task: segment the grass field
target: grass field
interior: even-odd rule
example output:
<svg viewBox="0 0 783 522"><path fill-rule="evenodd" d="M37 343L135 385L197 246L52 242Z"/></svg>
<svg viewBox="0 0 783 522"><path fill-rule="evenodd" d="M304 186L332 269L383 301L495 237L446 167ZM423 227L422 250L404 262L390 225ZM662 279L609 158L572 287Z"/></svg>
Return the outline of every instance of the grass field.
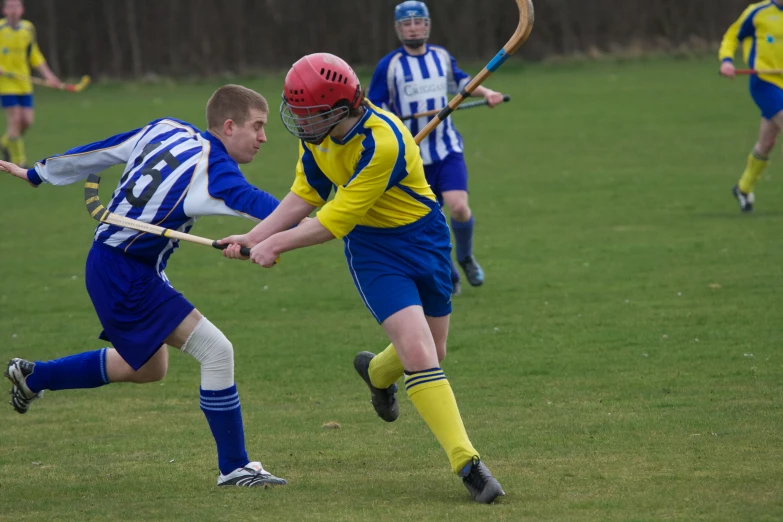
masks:
<svg viewBox="0 0 783 522"><path fill-rule="evenodd" d="M50 392L23 417L6 407L0 416L0 519L7 520L552 520L783 520L783 356L781 349L783 166L778 150L757 189L757 213L742 216L730 194L756 135L759 118L742 81L719 80L713 60L650 60L642 62L507 66L487 84L512 95L513 102L499 110L472 109L454 117L466 141L472 205L477 221L475 251L487 274L487 283L456 298L446 369L472 439L508 494L493 506L474 505L459 480L450 474L446 457L403 393L400 420L387 425L374 416L365 387L350 364L357 350L382 350L386 339L357 296L337 242L290 254L272 271L228 260L201 246L183 245L166 271L174 285L233 340L250 455L291 482L286 488L240 491L217 489L215 449L198 404L199 371L196 361L172 351L168 377L161 383L143 386L115 385L96 390ZM46 359L103 346L96 337L100 329L84 287L83 268L94 224L83 208L81 184L32 190L15 180L0 177L0 358ZM26 140L31 158L41 157L170 115L202 125L205 101L218 82L184 85L98 85L79 95L39 91L36 101L38 121ZM245 171L250 181L282 197L293 179L297 142L283 130L276 113L282 76L242 80L267 95L273 105L268 144ZM213 238L249 229L248 221L207 217L193 231ZM322 429L327 421L339 422L341 429Z"/></svg>

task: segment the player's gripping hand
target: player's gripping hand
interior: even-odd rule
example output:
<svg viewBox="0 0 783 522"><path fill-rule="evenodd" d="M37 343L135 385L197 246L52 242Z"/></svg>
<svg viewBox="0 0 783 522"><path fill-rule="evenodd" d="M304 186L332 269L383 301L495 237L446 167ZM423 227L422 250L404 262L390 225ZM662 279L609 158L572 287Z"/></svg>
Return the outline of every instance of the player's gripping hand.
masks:
<svg viewBox="0 0 783 522"><path fill-rule="evenodd" d="M9 173L16 177L25 181L29 183L32 187L37 188L37 185L31 183L28 177L27 170L13 163L5 161L0 160L0 171L4 171Z"/></svg>
<svg viewBox="0 0 783 522"><path fill-rule="evenodd" d="M273 267L279 260L279 254L274 251L273 242L268 239L258 244L251 249L251 254L250 258L254 263L266 268Z"/></svg>
<svg viewBox="0 0 783 522"><path fill-rule="evenodd" d="M729 61L726 61L721 64L720 69L720 75L728 77L732 79L735 77L735 67L733 63Z"/></svg>
<svg viewBox="0 0 783 522"><path fill-rule="evenodd" d="M226 249L222 251L224 257L231 259L246 260L250 259L249 257L241 255L240 250L242 246L254 246L248 242L247 235L234 235L218 240L217 243L221 245L225 244L229 245Z"/></svg>
<svg viewBox="0 0 783 522"><path fill-rule="evenodd" d="M489 107L492 108L497 105L501 104L504 100L503 98L503 94L497 91L487 90L484 97L487 102Z"/></svg>

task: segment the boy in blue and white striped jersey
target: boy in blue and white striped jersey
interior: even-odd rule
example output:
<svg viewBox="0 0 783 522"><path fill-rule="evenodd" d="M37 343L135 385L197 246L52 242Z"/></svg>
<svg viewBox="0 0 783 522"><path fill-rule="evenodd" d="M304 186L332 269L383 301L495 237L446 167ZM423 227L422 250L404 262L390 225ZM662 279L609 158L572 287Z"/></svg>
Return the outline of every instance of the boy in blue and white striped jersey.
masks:
<svg viewBox="0 0 783 522"><path fill-rule="evenodd" d="M231 341L170 284L163 269L179 243L175 240L103 223L97 229L87 260L85 284L103 328L100 337L113 346L45 362L13 358L4 373L12 381L11 404L18 413L25 413L32 401L42 396L44 390L91 388L119 382L147 383L163 379L168 367L167 345L177 347L201 362L201 405L217 445L219 470L218 486L260 486L287 483L265 471L259 462L251 462L247 456L240 403L234 379L234 356ZM49 157L27 170L7 162L0 162L0 168L35 186L46 183L59 186L77 182L114 165L124 165L124 172L107 208L114 214L188 233L198 216L224 215L264 219L278 206L278 199L248 183L238 166L251 162L266 139L265 131L269 106L262 95L239 85L227 85L218 89L207 102L207 131L202 132L193 125L170 118L156 120L143 127Z"/></svg>
<svg viewBox="0 0 783 522"><path fill-rule="evenodd" d="M428 44L430 25L429 10L424 2L408 0L395 7L395 29L403 46L381 59L372 77L367 96L373 103L402 117L445 107L448 95L457 93L470 82L470 76L458 68L456 61L445 48ZM419 144L426 177L441 204L445 204L451 215L451 223L456 243L456 256L471 286L480 286L484 280L484 273L473 255L472 245L474 221L468 202L468 175L463 154L463 141L450 116ZM483 96L491 107L503 102L503 95L480 85L472 93L477 96ZM404 121L415 136L433 117L423 117ZM453 292L456 296L460 291L460 277L452 260L452 272Z"/></svg>

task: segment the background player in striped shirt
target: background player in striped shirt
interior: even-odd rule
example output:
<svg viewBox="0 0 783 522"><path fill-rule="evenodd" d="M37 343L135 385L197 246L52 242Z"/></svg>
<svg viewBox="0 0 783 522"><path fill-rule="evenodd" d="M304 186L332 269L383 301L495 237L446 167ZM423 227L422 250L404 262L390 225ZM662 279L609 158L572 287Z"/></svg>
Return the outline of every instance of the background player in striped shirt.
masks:
<svg viewBox="0 0 783 522"><path fill-rule="evenodd" d="M220 241L234 244L225 251L225 256L239 258L239 245L252 246L251 257L256 264L271 268L281 253L339 238L343 239L347 263L357 289L367 307L393 343L378 355L363 351L354 358L354 366L371 390L372 402L378 415L390 423L397 418L396 381L405 376L405 391L446 452L453 472L458 474L476 502L489 503L505 493L478 456L467 435L450 384L439 364L445 358L451 308L450 235L444 216L426 179L419 149L407 128L396 117L367 101L354 71L339 57L326 53L316 53L297 60L285 78L281 117L288 130L300 140L296 176L291 190L273 214L246 235L234 236ZM290 229L316 208L321 207L315 218ZM327 202L334 188L334 198Z"/></svg>
<svg viewBox="0 0 783 522"><path fill-rule="evenodd" d="M3 4L3 18L0 22L0 73L0 104L4 108L6 117L6 132L0 138L0 145L7 159L14 163L24 166L27 162L23 138L24 134L32 124L34 119L33 90L30 78L32 67L43 76L52 87L61 87L61 82L48 66L37 44L35 28L31 22L22 19L24 8L22 0L5 0Z"/></svg>
<svg viewBox="0 0 783 522"><path fill-rule="evenodd" d="M167 238L102 223L97 229L87 260L85 283L103 328L101 337L114 347L80 353L51 361L33 363L17 358L10 360L5 374L12 382L11 403L18 413L25 413L32 401L42 396L44 390L91 388L119 382L147 383L163 379L168 367L167 345L177 347L201 362L201 405L217 445L219 470L218 485L255 486L286 483L263 469L259 462L250 462L246 452L241 409L234 377L234 356L231 342L168 282L164 269L178 242ZM130 131L44 159L28 170L0 161L0 167L38 187L41 183L66 186L115 165L126 165L123 174L107 208L118 215L180 231L189 232L198 216L225 215L264 219L278 206L278 200L248 183L237 166L251 162L266 139L267 101L259 94L242 86L227 85L214 92L207 105L208 130L204 132L187 123L172 119L159 119L137 130Z"/></svg>
<svg viewBox="0 0 783 522"><path fill-rule="evenodd" d="M430 18L427 6L421 1L407 1L395 6L395 30L403 45L380 60L372 77L367 96L373 103L402 117L446 106L449 94L457 94L470 80L470 76L459 69L455 60L444 47L427 44L430 31ZM441 204L445 203L449 211L456 244L456 257L471 285L478 286L484 282L484 273L473 254L474 217L468 203L468 175L463 153L462 139L450 116L420 143L426 178ZM492 108L503 101L503 95L480 85L473 94L484 97ZM429 122L430 116L405 121L413 136ZM460 292L460 276L452 260L451 275L455 295Z"/></svg>
<svg viewBox="0 0 783 522"><path fill-rule="evenodd" d="M736 73L733 61L738 45L743 43L743 57L751 69L766 70L783 70L783 0L768 0L750 5L728 29L723 38L719 52L721 63L720 71L722 75L733 78ZM777 74L771 75L759 74L750 76L750 94L761 112L761 122L757 141L748 157L746 167L733 191L743 213L753 211L754 199L754 187L767 165L770 152L774 147L778 135L783 127L783 76Z"/></svg>

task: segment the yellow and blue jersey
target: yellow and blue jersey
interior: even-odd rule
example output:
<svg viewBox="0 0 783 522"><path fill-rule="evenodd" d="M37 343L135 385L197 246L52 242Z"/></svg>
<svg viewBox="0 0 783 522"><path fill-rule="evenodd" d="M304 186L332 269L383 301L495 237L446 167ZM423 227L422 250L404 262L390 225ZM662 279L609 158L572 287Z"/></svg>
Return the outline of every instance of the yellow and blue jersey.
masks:
<svg viewBox="0 0 783 522"><path fill-rule="evenodd" d="M31 74L31 67L36 68L45 63L45 59L37 44L35 28L32 23L22 19L17 27L12 27L4 17L0 22L0 70L10 73L23 78L14 78L0 75L0 95L13 95L28 94L32 92L32 85L28 78Z"/></svg>
<svg viewBox="0 0 783 522"><path fill-rule="evenodd" d="M770 0L751 4L728 29L723 38L719 52L720 61L733 60L737 47L741 41L743 49L743 57L748 66L756 70L775 69L783 69L783 7ZM759 75L759 78L777 86L783 88L783 77L776 75Z"/></svg>
<svg viewBox="0 0 783 522"><path fill-rule="evenodd" d="M328 136L320 145L301 141L294 185L291 190L312 205L322 207L317 216L322 225L338 238L346 237L357 225L368 231L396 229L414 223L439 207L436 198L425 178L421 155L411 133L397 117L368 102L365 113L358 123L340 140ZM327 202L333 188L336 192L334 198Z"/></svg>

